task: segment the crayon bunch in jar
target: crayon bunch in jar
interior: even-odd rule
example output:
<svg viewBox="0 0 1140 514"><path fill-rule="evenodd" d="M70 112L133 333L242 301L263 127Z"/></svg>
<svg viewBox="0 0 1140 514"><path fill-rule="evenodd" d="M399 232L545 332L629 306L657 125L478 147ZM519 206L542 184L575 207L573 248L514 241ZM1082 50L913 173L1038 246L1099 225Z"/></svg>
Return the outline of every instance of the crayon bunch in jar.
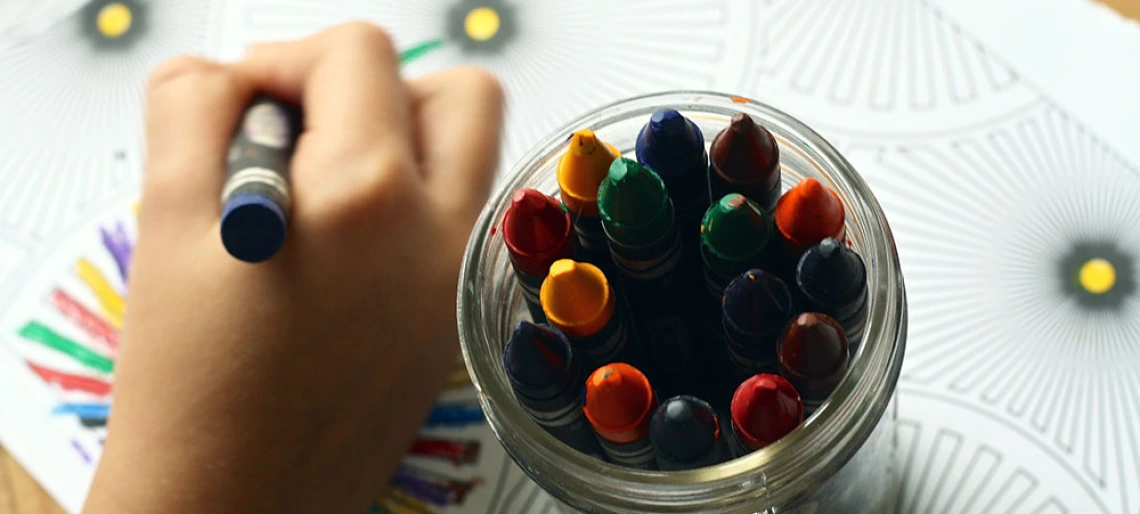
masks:
<svg viewBox="0 0 1140 514"><path fill-rule="evenodd" d="M698 125L674 109L653 112L637 135L635 156L624 155L589 129L573 133L557 167L558 197L532 189L516 190L502 222L502 235L532 320L519 322L503 349L503 363L518 400L534 421L567 445L611 463L645 469L682 470L717 464L772 444L796 428L826 400L845 375L860 340L866 316L867 282L864 260L845 243L845 206L837 194L812 177L786 190L782 186L779 147L771 133L747 114L739 113L708 144Z"/></svg>

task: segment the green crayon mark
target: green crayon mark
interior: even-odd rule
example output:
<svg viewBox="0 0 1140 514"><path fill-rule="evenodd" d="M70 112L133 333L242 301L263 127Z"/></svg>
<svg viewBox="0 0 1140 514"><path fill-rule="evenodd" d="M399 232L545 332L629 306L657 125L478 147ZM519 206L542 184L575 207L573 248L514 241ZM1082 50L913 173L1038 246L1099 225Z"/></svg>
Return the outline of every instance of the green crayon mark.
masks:
<svg viewBox="0 0 1140 514"><path fill-rule="evenodd" d="M728 275L736 275L756 265L770 239L773 228L773 221L757 203L737 193L732 193L725 196L709 207L702 221L700 235L701 249L706 265L715 272Z"/></svg>
<svg viewBox="0 0 1140 514"><path fill-rule="evenodd" d="M400 52L399 57L399 61L401 65L410 63L420 58L429 53L433 50L443 45L443 40L438 39L422 42Z"/></svg>
<svg viewBox="0 0 1140 514"><path fill-rule="evenodd" d="M81 363L97 371L107 374L113 373L114 362L55 332L40 323L33 321L26 324L19 332L21 336L40 343L67 355Z"/></svg>
<svg viewBox="0 0 1140 514"><path fill-rule="evenodd" d="M598 205L604 228L611 239L625 245L634 246L650 244L661 239L672 229L674 221L674 209L663 181L657 173L629 158L621 157L613 161L606 177L599 186Z"/></svg>

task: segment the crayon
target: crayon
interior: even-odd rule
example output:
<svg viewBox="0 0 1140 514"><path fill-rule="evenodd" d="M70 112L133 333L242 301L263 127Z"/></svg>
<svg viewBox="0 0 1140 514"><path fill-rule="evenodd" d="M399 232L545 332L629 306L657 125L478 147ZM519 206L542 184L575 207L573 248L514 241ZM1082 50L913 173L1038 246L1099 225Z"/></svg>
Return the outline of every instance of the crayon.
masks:
<svg viewBox="0 0 1140 514"><path fill-rule="evenodd" d="M728 449L721 433L719 420L715 410L706 402L690 395L679 395L665 401L656 410L650 422L650 437L654 450L655 460L660 470L688 470L718 464L728 459Z"/></svg>
<svg viewBox="0 0 1140 514"><path fill-rule="evenodd" d="M700 228L700 243L705 289L715 309L719 310L727 285L740 274L750 269L767 267L768 250L773 228L771 217L753 201L737 193L731 193L722 197L707 210Z"/></svg>
<svg viewBox="0 0 1140 514"><path fill-rule="evenodd" d="M603 272L593 264L566 259L561 259L553 263L540 291L542 306L549 324L563 333L571 342L581 360L584 374L588 374L601 365L625 358L629 347L630 331L613 289Z"/></svg>
<svg viewBox="0 0 1140 514"><path fill-rule="evenodd" d="M732 435L731 439L736 456L742 456L774 443L800 425L804 418L803 404L798 392L785 378L774 374L757 374L742 382L733 395L731 403L731 419Z"/></svg>
<svg viewBox="0 0 1140 514"><path fill-rule="evenodd" d="M570 216L556 199L533 189L521 189L515 192L502 224L502 236L509 253L513 269L518 279L533 320L538 324L546 321L541 305L540 290L552 262L564 258L573 258L577 250L577 239L573 234L573 226Z"/></svg>
<svg viewBox="0 0 1140 514"><path fill-rule="evenodd" d="M865 264L860 255L835 238L826 238L818 244L808 249L801 258L796 268L795 283L797 301L804 310L824 313L838 321L845 331L853 353L860 344L867 316L867 284Z"/></svg>
<svg viewBox="0 0 1140 514"><path fill-rule="evenodd" d="M842 326L835 320L826 314L807 312L799 315L788 324L781 335L777 350L781 375L787 379L800 394L804 408L805 416L810 416L827 398L844 377L849 365L848 341Z"/></svg>
<svg viewBox="0 0 1140 514"><path fill-rule="evenodd" d="M732 117L729 125L715 136L709 151L710 159L709 186L712 199L719 198L731 192L739 193L757 202L767 212L772 212L781 193L781 170L779 160L779 146L772 134L747 114L737 113Z"/></svg>
<svg viewBox="0 0 1140 514"><path fill-rule="evenodd" d="M576 131L571 137L566 152L559 160L556 175L563 204L572 216L574 228L579 241L580 260L591 263L609 274L613 267L599 213L598 198L599 186L606 176L612 162L622 154L612 145L599 139L590 129Z"/></svg>
<svg viewBox="0 0 1140 514"><path fill-rule="evenodd" d="M434 407L424 423L424 427L449 426L464 426L484 422L485 416L479 405L449 404L441 404Z"/></svg>
<svg viewBox="0 0 1140 514"><path fill-rule="evenodd" d="M449 483L424 476L408 465L399 465L391 480L391 485L412 497L420 501L439 507L445 507L456 502L457 492Z"/></svg>
<svg viewBox="0 0 1140 514"><path fill-rule="evenodd" d="M778 373L776 349L777 340L783 327L794 314L794 306L791 294L783 281L774 275L759 269L751 269L740 275L729 284L724 297L722 317L728 354L737 375L745 377L759 373Z"/></svg>
<svg viewBox="0 0 1140 514"><path fill-rule="evenodd" d="M610 461L624 466L645 469L656 469L652 444L649 436L649 427L652 415L657 406L656 394L645 375L636 368L624 363L612 363L599 368L586 379L586 402L584 411Z"/></svg>
<svg viewBox="0 0 1140 514"><path fill-rule="evenodd" d="M221 239L226 250L234 257L245 262L258 263L272 258L284 244L292 198L290 183L290 161L302 126L300 110L293 106L259 95L248 106L238 129L231 140L227 160L225 181L221 195L222 210L220 227Z"/></svg>
<svg viewBox="0 0 1140 514"><path fill-rule="evenodd" d="M682 241L675 222L673 206L660 175L632 160L622 157L614 161L606 178L599 187L598 204L610 250L636 327L639 340L648 349L654 370L663 374L656 385L666 391L685 390L685 382L700 381L691 368L694 352L691 347L695 324L691 291L698 275L689 271L694 263L685 258Z"/></svg>
<svg viewBox="0 0 1140 514"><path fill-rule="evenodd" d="M478 440L460 441L454 441L439 439L420 438L414 441L409 452L410 455L436 458L449 461L457 465L477 463L481 444Z"/></svg>
<svg viewBox="0 0 1140 514"><path fill-rule="evenodd" d="M635 150L637 161L657 173L664 183L676 211L678 229L684 238L692 237L693 241L687 241L685 247L695 252L698 246L697 236L701 220L710 203L708 187L709 161L703 134L697 124L674 109L663 109L654 112L638 134Z"/></svg>
<svg viewBox="0 0 1140 514"><path fill-rule="evenodd" d="M775 225L784 247L786 260L789 267L794 267L804 252L810 247L829 237L834 238L841 242L845 242L845 207L837 194L812 177L804 179L779 198L774 213Z"/></svg>
<svg viewBox="0 0 1140 514"><path fill-rule="evenodd" d="M585 401L584 374L580 360L566 336L557 330L547 326L520 321L503 351L504 368L517 398L530 417L553 436L581 452L604 459L604 454L583 412Z"/></svg>

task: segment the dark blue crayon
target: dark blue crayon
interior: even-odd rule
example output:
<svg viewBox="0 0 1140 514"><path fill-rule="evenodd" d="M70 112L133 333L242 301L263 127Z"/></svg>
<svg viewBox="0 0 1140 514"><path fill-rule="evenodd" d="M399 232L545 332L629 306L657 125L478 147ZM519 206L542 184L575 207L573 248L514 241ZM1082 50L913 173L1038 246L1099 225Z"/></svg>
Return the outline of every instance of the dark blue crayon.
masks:
<svg viewBox="0 0 1140 514"><path fill-rule="evenodd" d="M777 341L782 330L796 312L791 294L783 281L775 275L759 269L751 269L738 276L726 288L723 304L722 319L725 331L725 340L729 358L737 381L756 374L775 374L779 372L777 357Z"/></svg>
<svg viewBox="0 0 1140 514"><path fill-rule="evenodd" d="M272 258L284 244L291 206L290 163L302 125L300 109L264 96L257 96L247 109L240 126L231 140L226 167L225 181L221 195L222 208L220 230L223 244L228 253L240 260L253 263L261 262Z"/></svg>
<svg viewBox="0 0 1140 514"><path fill-rule="evenodd" d="M503 361L507 376L520 403L531 418L557 439L582 452L605 460L604 454L583 411L585 402L584 375L581 363L567 337L553 327L521 321L504 348Z"/></svg>
<svg viewBox="0 0 1140 514"><path fill-rule="evenodd" d="M708 183L709 161L703 134L697 124L674 109L663 109L653 113L638 135L635 151L638 162L650 168L660 176L666 187L676 210L677 226L685 241L685 249L695 253L699 245L697 240L702 219L711 202Z"/></svg>
<svg viewBox="0 0 1140 514"><path fill-rule="evenodd" d="M669 396L675 391L689 390L691 383L700 381L699 373L694 372L692 365L694 355L693 338L698 332L693 284L700 277L692 259L687 257L675 220L673 205L662 180L655 172L626 157L614 160L607 177L599 188L599 209L612 256L637 328L639 342L649 350L653 365L648 374L661 373L653 382Z"/></svg>
<svg viewBox="0 0 1140 514"><path fill-rule="evenodd" d="M484 413L478 405L458 404L452 405L438 405L433 408L423 426L425 427L448 426L463 426L483 422L485 419Z"/></svg>
<svg viewBox="0 0 1140 514"><path fill-rule="evenodd" d="M859 254L835 238L827 238L806 251L797 264L795 275L797 301L803 310L823 313L835 319L843 327L850 345L850 350L853 354L860 344L867 317L867 275L864 262Z"/></svg>
<svg viewBox="0 0 1140 514"><path fill-rule="evenodd" d="M650 423L650 438L653 445L656 462L660 470L688 470L717 464L729 459L728 447L716 411L706 402L690 395L680 395L669 399L658 407Z"/></svg>

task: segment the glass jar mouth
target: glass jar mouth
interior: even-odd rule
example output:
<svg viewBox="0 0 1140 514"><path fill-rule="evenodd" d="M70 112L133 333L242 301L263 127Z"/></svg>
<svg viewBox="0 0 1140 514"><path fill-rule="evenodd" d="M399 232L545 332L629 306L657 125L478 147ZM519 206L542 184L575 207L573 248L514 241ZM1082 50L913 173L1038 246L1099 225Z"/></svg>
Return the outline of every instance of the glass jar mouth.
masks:
<svg viewBox="0 0 1140 514"><path fill-rule="evenodd" d="M905 290L893 234L868 185L834 147L806 125L771 106L745 98L712 91L670 91L633 97L611 103L569 122L533 146L496 189L479 218L469 240L460 273L457 308L460 341L465 362L493 432L510 455L523 464L523 471L549 491L554 483L562 490L591 490L624 500L629 512L649 510L678 512L709 498L776 504L797 494L786 484L812 474L822 479L840 468L869 436L886 409L901 370L906 330ZM824 170L820 180L840 196L848 210L847 234L866 262L868 283L867 317L862 339L846 377L810 419L774 444L723 464L687 471L643 471L605 463L569 448L532 422L515 398L498 353L506 339L496 329L504 299L484 297L493 279L483 256L489 245L501 245L494 230L514 191L524 186L531 172L557 161L568 140L568 135L579 129L597 130L622 120L644 119L660 108L672 108L694 118L709 117L726 120L737 112L747 112L772 133L782 154L793 152ZM560 498L574 505L598 508L587 500ZM588 484L581 477L592 477Z"/></svg>

